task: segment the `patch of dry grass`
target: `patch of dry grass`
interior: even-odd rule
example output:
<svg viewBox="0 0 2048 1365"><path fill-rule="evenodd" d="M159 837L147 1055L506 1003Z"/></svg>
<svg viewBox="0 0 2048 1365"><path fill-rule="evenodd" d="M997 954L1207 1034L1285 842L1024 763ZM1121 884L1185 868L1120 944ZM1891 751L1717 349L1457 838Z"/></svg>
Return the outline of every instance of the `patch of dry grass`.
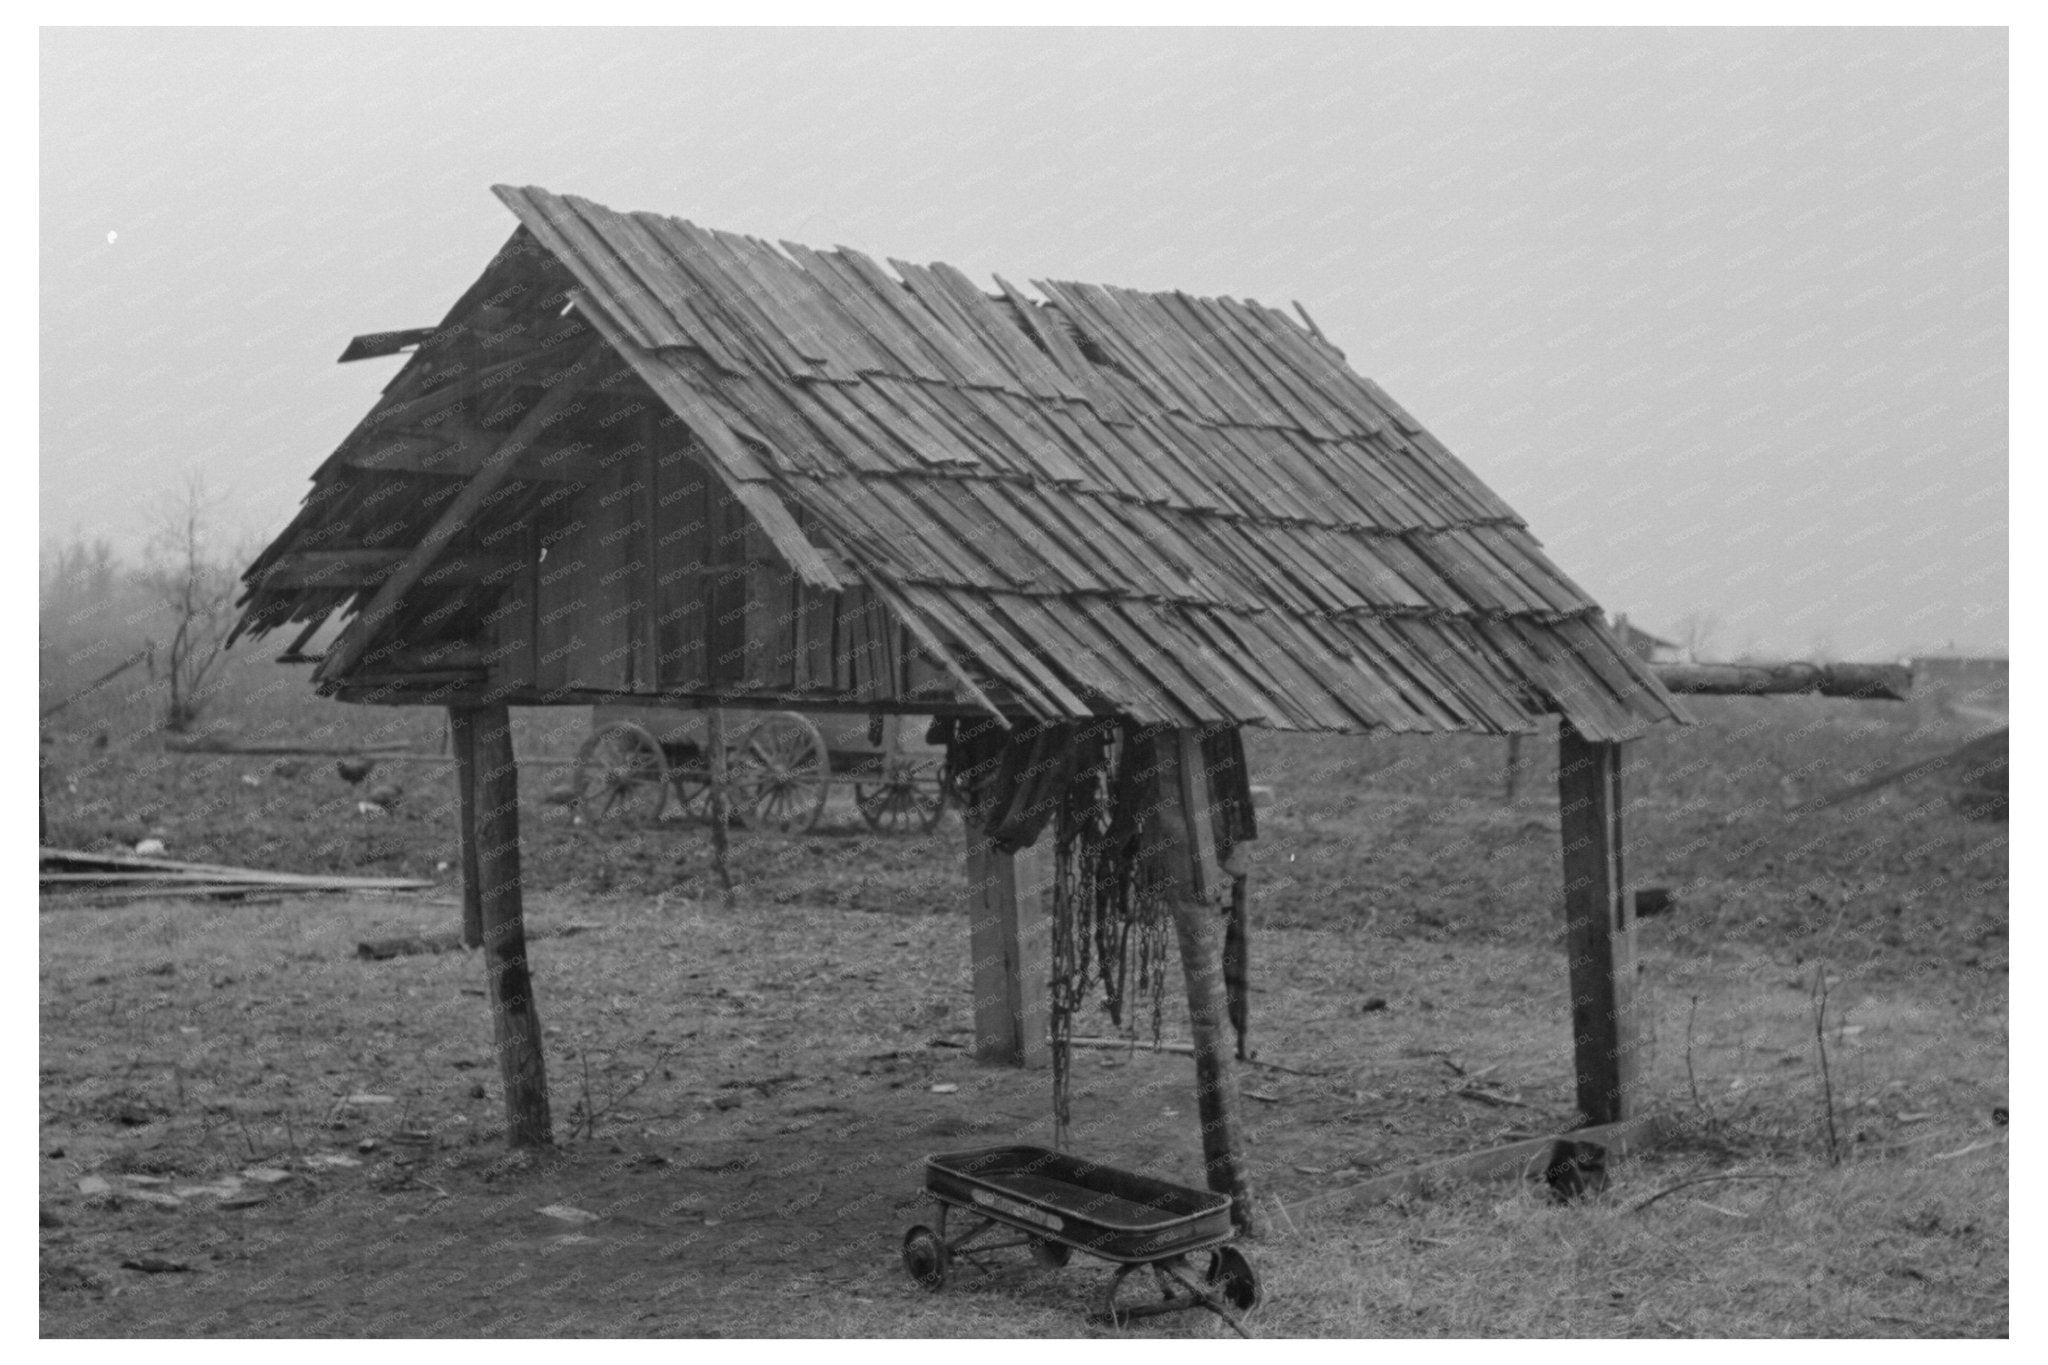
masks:
<svg viewBox="0 0 2048 1365"><path fill-rule="evenodd" d="M1284 1235L1261 1253L1277 1294L1261 1325L1273 1334L1331 1336L1648 1337L1998 1336L2007 1330L2006 1147L2000 1142L1959 1159L1857 1162L1833 1169L1810 1158L1751 1167L1784 1179L1704 1184L1681 1190L1638 1212L1632 1207L1698 1169L1670 1157L1633 1163L1595 1200L1560 1208L1513 1187L1467 1187L1430 1200L1364 1213L1297 1213L1298 1236Z"/></svg>

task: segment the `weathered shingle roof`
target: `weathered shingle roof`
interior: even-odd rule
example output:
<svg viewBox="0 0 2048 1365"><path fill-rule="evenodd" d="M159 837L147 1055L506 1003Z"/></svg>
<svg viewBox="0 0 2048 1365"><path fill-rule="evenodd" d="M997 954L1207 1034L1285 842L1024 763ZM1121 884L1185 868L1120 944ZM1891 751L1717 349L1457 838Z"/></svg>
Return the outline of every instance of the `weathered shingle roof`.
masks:
<svg viewBox="0 0 2048 1365"><path fill-rule="evenodd" d="M578 308L647 385L682 419L800 575L832 586L849 564L920 637L968 675L999 679L1030 711L1048 717L1117 711L1147 722L1241 721L1305 730L1520 731L1555 709L1590 737L1620 737L1682 715L1645 668L1614 640L1596 604L1549 561L1519 518L1427 431L1313 330L1259 304L1041 280L1036 301L998 278L994 297L948 266L892 262L894 277L863 254L769 243L531 188L498 187L499 196L579 284Z"/></svg>
<svg viewBox="0 0 2048 1365"><path fill-rule="evenodd" d="M1048 308L999 280L1000 302L951 267L891 261L900 282L862 254L768 243L534 189L499 188L500 197L582 284L593 322L655 390L691 420L730 480L762 483L811 514L892 605L1049 714L1084 714L1106 703L1146 720L1247 720L1300 729L1523 729L1548 698L1591 734L1621 733L1677 714L1653 679L1609 637L1595 604L1551 563L1512 511L1376 385L1356 375L1323 339L1257 303L1034 281Z"/></svg>

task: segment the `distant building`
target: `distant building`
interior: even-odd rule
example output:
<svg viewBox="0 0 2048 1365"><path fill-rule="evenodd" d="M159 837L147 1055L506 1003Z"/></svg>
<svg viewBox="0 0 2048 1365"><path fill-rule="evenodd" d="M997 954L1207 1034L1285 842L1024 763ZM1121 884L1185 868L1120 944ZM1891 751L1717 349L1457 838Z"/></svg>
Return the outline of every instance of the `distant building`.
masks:
<svg viewBox="0 0 2048 1365"><path fill-rule="evenodd" d="M1682 662L1680 645L1653 635L1631 624L1625 614L1615 617L1613 624L1613 633L1626 649L1641 661L1649 663L1667 663Z"/></svg>

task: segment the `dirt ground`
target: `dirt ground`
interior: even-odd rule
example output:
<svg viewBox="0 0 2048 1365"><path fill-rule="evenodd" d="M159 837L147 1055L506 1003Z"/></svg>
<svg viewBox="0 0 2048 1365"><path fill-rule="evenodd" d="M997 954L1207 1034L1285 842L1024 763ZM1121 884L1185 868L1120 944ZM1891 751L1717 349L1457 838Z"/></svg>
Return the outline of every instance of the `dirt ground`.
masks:
<svg viewBox="0 0 2048 1365"><path fill-rule="evenodd" d="M581 929L532 944L558 1145L539 1155L508 1155L480 963L467 953L360 960L357 942L455 923L446 776L421 766L397 815L360 819L332 766L174 757L137 744L116 762L79 733L58 746L50 843L106 848L162 830L173 857L438 876L435 896L109 905L45 897L40 941L42 1322L45 1335L1068 1336L1108 1332L1085 1321L1108 1268L1084 1258L1057 1272L1017 1259L931 1295L910 1284L897 1257L905 1227L930 1216L919 1190L926 1153L1050 1138L1050 1076L974 1063L957 823L928 838L876 838L838 809L822 837L742 840L736 903L711 895L699 828L579 832L542 799L550 777L533 768L526 785L530 926ZM1674 886L1680 910L1642 925L1643 975L1658 1039L1648 1087L1688 1135L1616 1174L1596 1208L1553 1210L1513 1181L1390 1206L1357 1206L1345 1192L1368 1176L1570 1125L1575 1116L1555 899L1556 820L1540 762L1504 800L1497 741L1415 745L1258 740L1254 780L1268 787L1255 898L1254 1064L1243 1075L1264 1234L1251 1248L1267 1295L1251 1324L1261 1335L1978 1335L2005 1330L2006 883L2004 825L1962 821L1937 787L1796 822L1784 812L1787 777L1822 786L1953 741L1946 732L1876 709L1737 703L1681 736L1644 742L1631 813L1635 880ZM1192 1065L1183 1055L1078 1052L1071 1147L1097 1160L1199 1184ZM1703 1258L1638 1284L1652 1193L1705 1171L1742 1179L1656 1205ZM1221 1325L1198 1313L1138 1325L1133 1334L1215 1336ZM1825 1091L1813 1023L1816 974L1827 976ZM1809 1262L1838 1244L1851 1279L1832 1282ZM1185 1034L1178 996L1162 1012L1167 1038ZM1764 1290L1727 1281L1779 1265Z"/></svg>

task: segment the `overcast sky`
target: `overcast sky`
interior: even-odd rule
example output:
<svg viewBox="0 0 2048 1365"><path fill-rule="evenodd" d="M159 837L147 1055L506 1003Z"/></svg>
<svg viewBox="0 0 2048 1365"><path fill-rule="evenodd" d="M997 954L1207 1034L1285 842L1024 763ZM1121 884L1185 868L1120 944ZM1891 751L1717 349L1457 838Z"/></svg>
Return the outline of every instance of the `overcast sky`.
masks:
<svg viewBox="0 0 2048 1365"><path fill-rule="evenodd" d="M1557 561L1604 605L1660 630L1697 611L1719 618L1712 648L1877 659L1920 647L2004 648L2007 638L2007 39L1993 30L1471 31L43 31L40 136L40 528L45 542L81 530L133 551L192 468L223 496L222 523L265 540L293 513L312 471L368 406L399 362L332 363L352 333L435 322L514 225L487 187L528 183L721 228L991 272L1303 303L1358 370L1377 379L1525 516Z"/></svg>

